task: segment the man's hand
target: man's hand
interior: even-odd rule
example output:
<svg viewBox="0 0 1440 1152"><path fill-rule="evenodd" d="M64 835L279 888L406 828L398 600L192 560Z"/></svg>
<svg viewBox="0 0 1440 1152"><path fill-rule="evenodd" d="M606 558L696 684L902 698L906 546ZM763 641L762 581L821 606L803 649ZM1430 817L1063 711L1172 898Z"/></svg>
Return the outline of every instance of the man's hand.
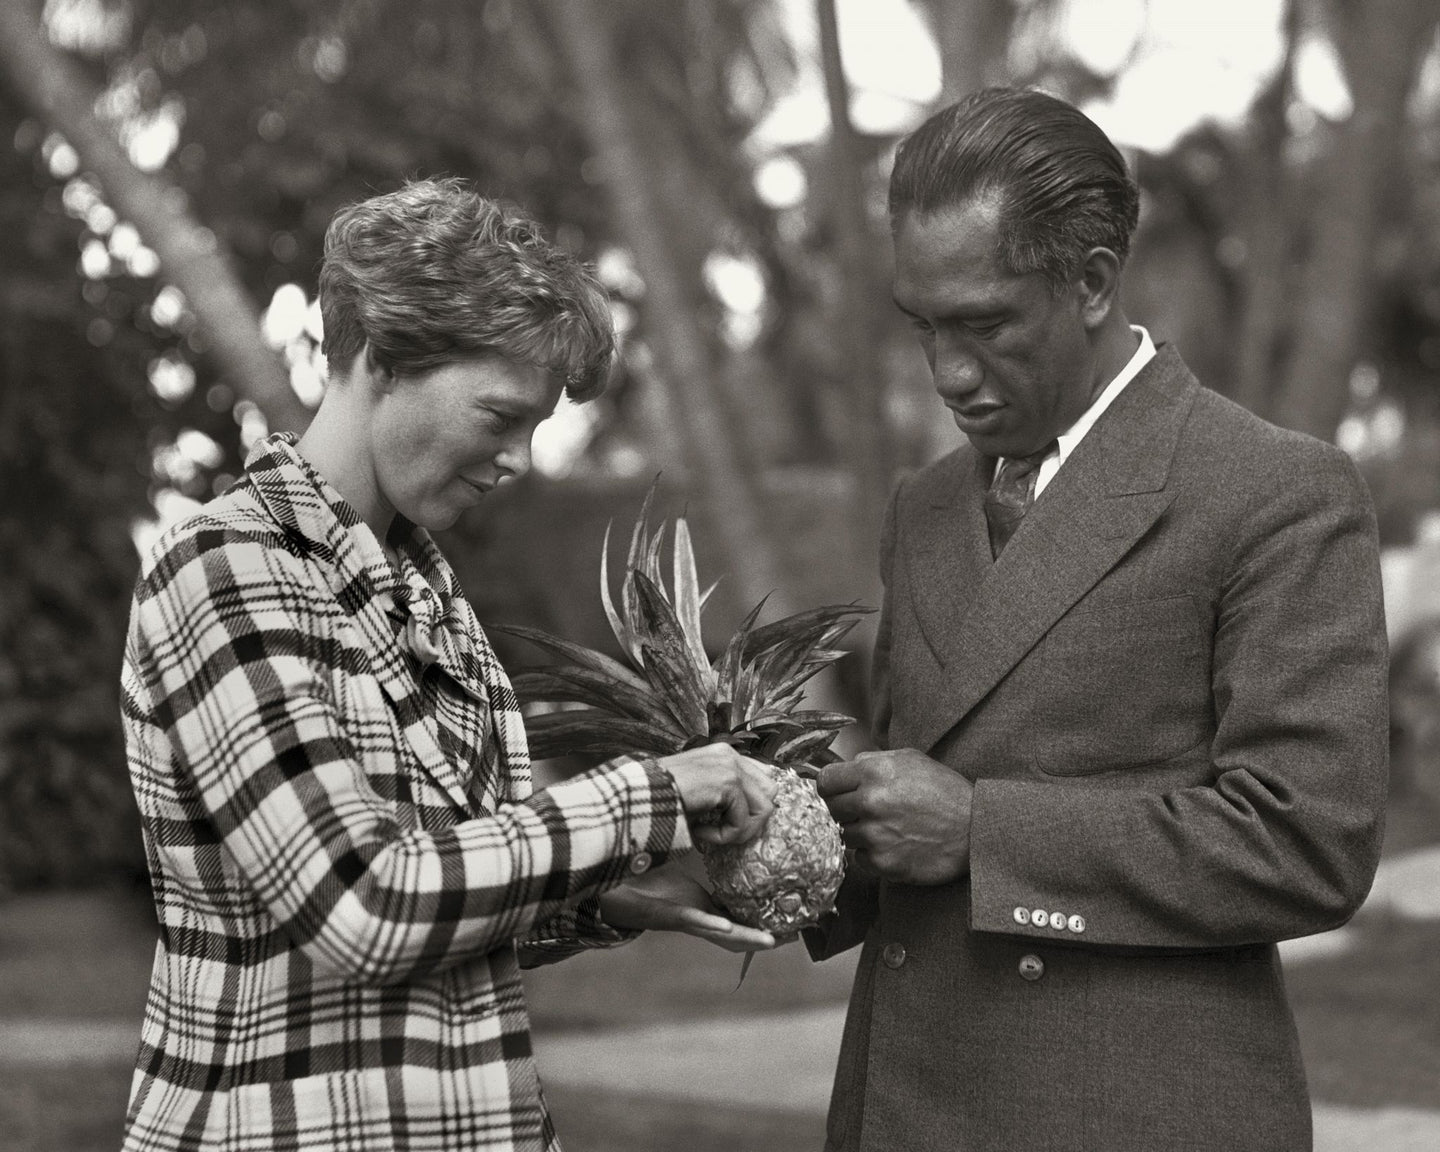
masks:
<svg viewBox="0 0 1440 1152"><path fill-rule="evenodd" d="M855 850L860 865L889 881L926 886L947 883L964 875L969 867L969 835L973 787L964 776L910 748L887 752L862 752L853 760L830 765L821 771L817 789L842 829L847 846Z"/></svg>
<svg viewBox="0 0 1440 1152"><path fill-rule="evenodd" d="M602 919L611 926L620 929L678 931L701 938L732 952L747 952L772 949L779 943L772 934L738 924L726 918L701 885L681 870L678 861L631 879L599 896Z"/></svg>

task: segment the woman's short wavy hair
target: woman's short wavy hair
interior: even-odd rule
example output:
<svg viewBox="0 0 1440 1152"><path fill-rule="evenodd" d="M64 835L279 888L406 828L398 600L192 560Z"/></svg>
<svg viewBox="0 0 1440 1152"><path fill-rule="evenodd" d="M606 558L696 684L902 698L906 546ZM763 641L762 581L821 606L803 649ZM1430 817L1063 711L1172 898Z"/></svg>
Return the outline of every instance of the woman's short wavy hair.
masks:
<svg viewBox="0 0 1440 1152"><path fill-rule="evenodd" d="M328 227L318 286L324 333L323 349L333 370L348 368L367 343L377 363L401 376L417 374L462 359L493 354L548 371L562 378L572 400L587 400L603 390L607 382L615 343L607 294L587 265L543 237L539 224L515 207L484 197L458 177L413 180L397 190L340 209Z"/></svg>
<svg viewBox="0 0 1440 1152"><path fill-rule="evenodd" d="M900 143L890 181L889 211L893 227L910 211L923 215L988 196L998 196L1000 258L1013 274L1041 273L1055 292L1063 289L1092 249L1104 246L1125 262L1138 217L1139 193L1119 151L1098 126L1075 106L1034 89L992 87L977 91L933 115Z"/></svg>

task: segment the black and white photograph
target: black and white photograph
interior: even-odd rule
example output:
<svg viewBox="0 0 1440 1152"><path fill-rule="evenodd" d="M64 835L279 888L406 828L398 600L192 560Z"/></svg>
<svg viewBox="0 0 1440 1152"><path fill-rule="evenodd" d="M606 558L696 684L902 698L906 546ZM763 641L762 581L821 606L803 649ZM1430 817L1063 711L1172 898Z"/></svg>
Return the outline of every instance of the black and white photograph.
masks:
<svg viewBox="0 0 1440 1152"><path fill-rule="evenodd" d="M0 1152L1433 1152L1440 1147L1440 0L0 0Z"/></svg>

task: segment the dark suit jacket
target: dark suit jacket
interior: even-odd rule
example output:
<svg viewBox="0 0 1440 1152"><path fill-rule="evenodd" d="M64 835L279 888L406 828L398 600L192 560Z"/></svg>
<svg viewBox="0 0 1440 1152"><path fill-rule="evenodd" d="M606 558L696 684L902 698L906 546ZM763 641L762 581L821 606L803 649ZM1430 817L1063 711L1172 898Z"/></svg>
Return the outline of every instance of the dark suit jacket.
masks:
<svg viewBox="0 0 1440 1152"><path fill-rule="evenodd" d="M1275 942L1341 925L1365 897L1377 862L1387 775L1386 653L1374 515L1357 471L1338 449L1271 426L1200 386L1173 349L1164 346L1093 427L1039 498L999 561L991 562L981 503L991 463L966 446L902 483L890 510L881 556L887 591L875 653L880 746L919 748L975 781L969 877L939 888L883 884L852 875L827 938L808 941L822 958L864 939L832 1100L827 1148L884 1152L933 1150L1151 1152L1309 1149L1310 1108Z"/></svg>

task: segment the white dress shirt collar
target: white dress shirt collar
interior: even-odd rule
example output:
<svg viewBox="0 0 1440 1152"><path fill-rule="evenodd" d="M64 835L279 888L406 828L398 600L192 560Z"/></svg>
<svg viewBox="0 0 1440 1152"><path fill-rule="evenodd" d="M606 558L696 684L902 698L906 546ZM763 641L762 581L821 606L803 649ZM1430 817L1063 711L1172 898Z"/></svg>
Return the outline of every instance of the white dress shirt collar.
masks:
<svg viewBox="0 0 1440 1152"><path fill-rule="evenodd" d="M1057 437L1057 446L1043 462L1038 472L1034 493L1037 497L1081 441L1120 393L1156 354L1156 347L1149 333L1143 326L1131 325L1131 330L1141 338L1138 348L1126 364L1068 430Z"/></svg>

